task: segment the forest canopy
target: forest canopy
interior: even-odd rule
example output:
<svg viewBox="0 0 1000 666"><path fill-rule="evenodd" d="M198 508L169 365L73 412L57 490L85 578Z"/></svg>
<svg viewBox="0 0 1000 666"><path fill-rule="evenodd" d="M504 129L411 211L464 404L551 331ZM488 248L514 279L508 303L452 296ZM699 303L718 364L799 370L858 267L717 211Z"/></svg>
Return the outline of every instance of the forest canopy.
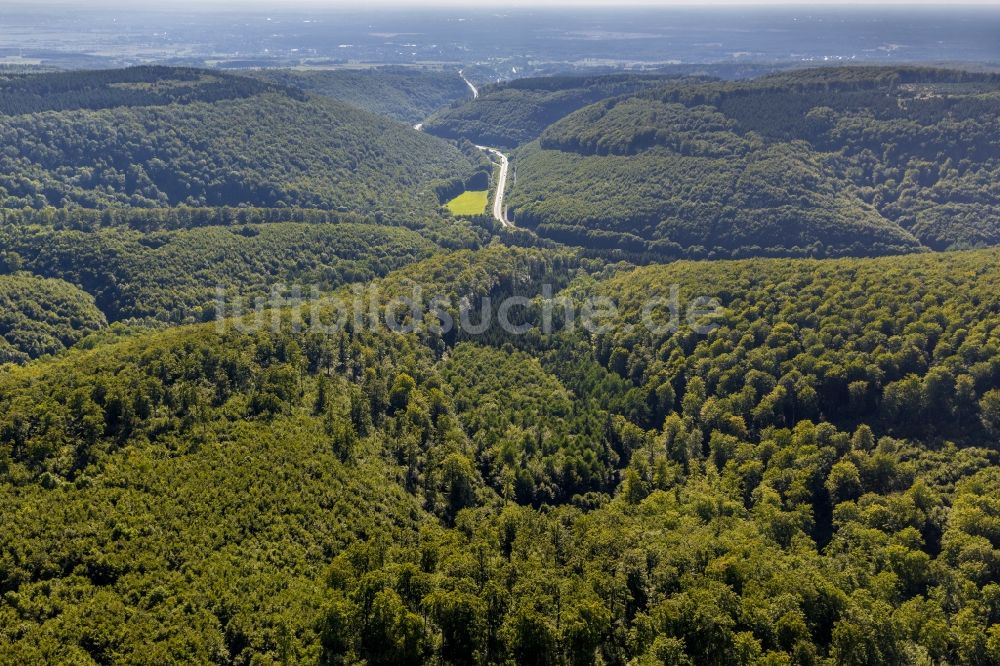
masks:
<svg viewBox="0 0 1000 666"><path fill-rule="evenodd" d="M424 124L424 129L431 134L452 139L465 139L478 144L512 147L534 140L549 125L572 112L599 100L636 91L676 77L672 75L647 75L615 74L600 76L555 76L539 78L517 79L505 83L483 86L477 99L453 103L451 107L433 115Z"/></svg>
<svg viewBox="0 0 1000 666"><path fill-rule="evenodd" d="M434 212L438 203L432 192L434 181L472 175L480 165L480 156L379 116L321 97L308 98L300 91L243 77L165 68L143 68L90 76L104 85L72 86L75 74L43 74L8 81L8 104L15 113L0 117L0 208L219 206L296 207L407 214ZM78 101L49 109L39 108L35 98L51 101L50 87ZM213 81L201 84L195 74ZM21 99L25 108L14 108Z"/></svg>
<svg viewBox="0 0 1000 666"><path fill-rule="evenodd" d="M1000 81L994 76L946 70L860 67L810 70L740 82L676 81L590 105L552 124L516 156L518 180L511 197L511 209L518 222L559 241L675 256L748 256L765 254L856 255L908 252L922 245L938 250L1000 243L999 203L988 183L996 181L999 154L994 126Z"/></svg>
<svg viewBox="0 0 1000 666"><path fill-rule="evenodd" d="M701 77L556 77L485 86L479 101L457 103L428 123L452 143L330 98L404 118L461 91L450 72L273 72L244 76L178 68L132 68L119 71L0 76L0 605L0 664L383 664L672 666L994 666L1000 651L1000 249L956 249L996 243L996 76L931 69L831 68L728 83ZM456 219L441 204L499 179L471 139L511 147L513 228L483 214ZM301 287L307 307L274 306L264 297ZM599 303L601 325L584 324Z"/></svg>
<svg viewBox="0 0 1000 666"><path fill-rule="evenodd" d="M454 68L439 69L383 66L362 69L294 70L267 69L252 73L255 77L294 88L298 88L308 93L332 98L364 110L411 124L421 121L440 109L470 96L470 89Z"/></svg>
<svg viewBox="0 0 1000 666"><path fill-rule="evenodd" d="M92 296L64 281L40 278L25 272L0 275L0 364L26 361L48 354L54 354L74 345L90 333L98 331L107 325L106 317L96 306ZM19 270L23 265L17 255L6 251L0 254L0 268Z"/></svg>
<svg viewBox="0 0 1000 666"><path fill-rule="evenodd" d="M619 302L616 326L596 336L568 327L550 336L491 334L455 340L428 329L406 334L346 329L330 336L287 325L273 331L195 326L150 333L0 374L0 486L8 537L0 554L0 645L17 659L176 661L375 663L926 663L990 664L1000 657L996 464L1000 431L1000 274L995 250L866 260L690 262L636 269L586 260L565 251L490 248L435 256L389 275L378 284L388 295L423 284L433 293L535 296L546 282L563 298L612 293ZM646 333L638 324L644 299L666 295L673 283L685 294L715 295L725 308L713 332Z"/></svg>

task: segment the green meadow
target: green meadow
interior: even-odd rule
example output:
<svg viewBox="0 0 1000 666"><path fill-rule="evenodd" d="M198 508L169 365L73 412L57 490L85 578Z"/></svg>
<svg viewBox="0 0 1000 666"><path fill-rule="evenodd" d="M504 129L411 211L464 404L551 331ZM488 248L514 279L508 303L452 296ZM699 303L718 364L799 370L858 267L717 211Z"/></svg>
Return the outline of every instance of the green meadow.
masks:
<svg viewBox="0 0 1000 666"><path fill-rule="evenodd" d="M462 216L472 216L484 214L488 201L488 190L482 190L480 191L467 191L456 197L445 204L448 209L452 214Z"/></svg>

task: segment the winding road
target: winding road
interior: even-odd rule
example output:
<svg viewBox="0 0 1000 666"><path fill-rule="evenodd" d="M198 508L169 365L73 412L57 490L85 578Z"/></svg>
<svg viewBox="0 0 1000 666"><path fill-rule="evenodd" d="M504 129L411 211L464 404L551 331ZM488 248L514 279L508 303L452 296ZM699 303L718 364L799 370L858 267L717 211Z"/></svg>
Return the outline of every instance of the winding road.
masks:
<svg viewBox="0 0 1000 666"><path fill-rule="evenodd" d="M494 200L493 213L493 217L504 226L512 229L513 225L507 218L506 209L504 203L507 178L509 170L509 160L507 156L498 149L485 146L476 146L481 150L488 153L491 153L499 158L500 162L500 171L497 180L496 194ZM479 95L478 89L469 79L465 77L463 70L459 70L459 75L470 89L473 95L473 99L478 99Z"/></svg>
<svg viewBox="0 0 1000 666"><path fill-rule="evenodd" d="M507 213L505 205L505 193L509 167L509 159L504 153L495 148L484 146L475 146L482 151L494 155L500 160L500 169L497 180L496 193L492 213L494 218L504 226L510 228L514 226L507 218ZM478 99L479 93L477 88L464 74L463 70L458 70L459 75L471 91L474 99ZM424 123L419 123L413 126L416 131L422 131Z"/></svg>
<svg viewBox="0 0 1000 666"><path fill-rule="evenodd" d="M465 77L463 70L459 70L459 74L460 76L470 89L473 95L473 99L477 99L479 95L478 89L469 79Z"/></svg>
<svg viewBox="0 0 1000 666"><path fill-rule="evenodd" d="M509 159L505 154L494 148L483 146L476 146L482 151L496 155L500 161L500 169L497 181L496 194L494 200L493 213L493 217L504 226L511 228L514 226L507 218L506 209L504 203L507 177L509 170Z"/></svg>

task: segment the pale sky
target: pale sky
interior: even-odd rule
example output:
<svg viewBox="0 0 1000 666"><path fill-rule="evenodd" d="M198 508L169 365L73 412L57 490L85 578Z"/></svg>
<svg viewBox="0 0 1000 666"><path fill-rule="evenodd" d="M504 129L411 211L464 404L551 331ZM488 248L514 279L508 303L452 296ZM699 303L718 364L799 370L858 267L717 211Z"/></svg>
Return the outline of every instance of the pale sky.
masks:
<svg viewBox="0 0 1000 666"><path fill-rule="evenodd" d="M936 0L659 0L627 0L623 2L608 0L494 0L487 5L478 0L365 0L361 2L354 0L34 0L28 1L12 0L7 6L49 6L90 8L99 7L118 7L135 9L168 11L175 8L195 8L216 9L221 8L302 9L346 9L357 11L368 9L401 8L413 9L437 7L462 7L472 9L515 7L611 7L627 5L649 7L711 7L798 6L802 7L901 6L955 7L964 5L1000 8L1000 0L962 0L955 2Z"/></svg>

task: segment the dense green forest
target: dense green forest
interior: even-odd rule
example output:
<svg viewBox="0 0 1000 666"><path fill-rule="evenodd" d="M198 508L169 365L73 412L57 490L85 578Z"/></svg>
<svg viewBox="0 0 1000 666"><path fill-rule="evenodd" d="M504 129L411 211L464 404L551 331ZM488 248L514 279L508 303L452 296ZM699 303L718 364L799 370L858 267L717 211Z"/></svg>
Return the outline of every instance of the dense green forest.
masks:
<svg viewBox="0 0 1000 666"><path fill-rule="evenodd" d="M0 276L20 271L67 282L88 294L107 320L146 326L204 321L216 318L220 288L227 299L235 299L251 310L257 297L269 297L276 286L283 292L297 286L305 298L350 283L367 281L446 249L477 248L489 241L489 231L432 217L419 221L400 222L387 215L371 216L303 209L183 208L148 209L0 211Z"/></svg>
<svg viewBox="0 0 1000 666"><path fill-rule="evenodd" d="M510 207L520 223L563 242L654 252L663 256L794 254L828 255L900 252L922 245L935 249L996 244L1000 239L999 201L990 187L1000 167L995 125L1000 81L995 76L944 70L869 68L839 68L774 75L747 82L673 82L629 96L613 98L585 108L548 127L537 142L520 151Z"/></svg>
<svg viewBox="0 0 1000 666"><path fill-rule="evenodd" d="M293 283L324 290L376 277L447 248L479 247L489 236L485 230L453 223L439 212L443 192L486 175L489 162L472 147L451 145L384 118L333 101L309 97L295 88L210 71L142 66L123 70L9 76L0 81L5 105L0 111L0 136L4 137L0 168L0 276L20 271L73 284L104 319L144 325L200 321L214 318L217 288L250 304L255 297L268 295L272 286ZM56 282L37 282L42 289L36 305L21 279L15 306L5 316L18 322L5 332L4 360L22 361L76 342L91 325L89 313L71 326L61 322L71 307L84 307L72 299L50 303Z"/></svg>
<svg viewBox="0 0 1000 666"><path fill-rule="evenodd" d="M518 180L509 202L517 223L558 241L586 247L648 252L664 258L775 254L878 254L910 252L922 246L912 234L883 218L873 207L843 188L812 151L802 145L781 144L752 150L749 155L684 156L662 148L649 149L636 156L586 156L558 151L539 150L533 145L520 152L517 167Z"/></svg>
<svg viewBox="0 0 1000 666"><path fill-rule="evenodd" d="M391 67L385 66L362 69L298 70L267 69L252 73L256 77L290 87L297 88L309 93L333 98L367 111L412 124L419 122L437 111L469 96L469 88L454 69L430 69L410 67Z"/></svg>
<svg viewBox="0 0 1000 666"><path fill-rule="evenodd" d="M513 147L533 140L549 125L576 110L602 99L634 92L672 78L677 75L648 75L611 74L602 76L560 76L520 79L483 87L478 98L461 103L456 103L429 118L424 125L425 132L453 139L466 139L477 144L506 147Z"/></svg>
<svg viewBox="0 0 1000 666"><path fill-rule="evenodd" d="M463 80L445 71L258 72L246 77L185 68L147 68L0 77L0 664L445 664L845 666L994 666L1000 651L1000 249L935 250L997 244L997 78L988 75L913 68L830 68L727 83L702 77L557 77L486 86L477 101L454 103L427 124L441 139L401 124L467 95ZM512 230L485 215L456 220L441 203L491 182L490 163L471 142L513 147ZM254 300L298 290L308 307L257 311ZM529 328L519 334L498 324L503 315Z"/></svg>
<svg viewBox="0 0 1000 666"><path fill-rule="evenodd" d="M271 284L300 284L328 290L349 282L364 281L432 254L438 247L415 232L404 229L373 225L280 223L223 228L213 227L145 234L119 229L101 230L93 233L15 228L0 232L0 244L19 256L23 267L36 274L64 279L89 291L109 319L151 318L175 323L213 318L217 287L222 286L251 302L254 296L267 296Z"/></svg>
<svg viewBox="0 0 1000 666"><path fill-rule="evenodd" d="M0 256L0 364L25 361L48 354L54 354L74 345L89 334L99 330L107 325L104 314L97 308L92 297L78 288L61 280L40 278L25 272L16 272L23 266L16 256L4 251Z"/></svg>
<svg viewBox="0 0 1000 666"><path fill-rule="evenodd" d="M305 98L302 92L242 77L224 76L218 84L199 85L189 78L198 71L163 68L142 68L92 77L101 82L110 76L112 83L80 91L69 86L67 109L47 111L37 99L52 100L49 88L60 90L65 80L74 81L74 74L49 74L20 78L20 87L11 83L9 105L17 115L0 116L0 206L7 208L78 207L93 208L109 207L218 206L297 207L366 211L429 212L439 205L432 192L434 181L472 174L480 165L480 156L375 115L322 97ZM127 91L124 100L103 97L107 89ZM89 92L96 96L97 111L85 106Z"/></svg>
<svg viewBox="0 0 1000 666"><path fill-rule="evenodd" d="M127 208L91 209L69 208L17 209L0 209L0 225L11 228L17 227L49 228L59 231L75 231L94 232L102 229L121 228L147 233L194 229L206 227L240 227L249 225L295 223L320 225L331 224L351 224L401 227L412 230L444 247L454 248L469 247L482 237L482 229L454 224L452 220L435 215L397 218L378 211L373 214L320 209L236 207L197 207L179 206L170 208ZM435 182L435 187L443 188L452 185L452 181Z"/></svg>
<svg viewBox="0 0 1000 666"><path fill-rule="evenodd" d="M172 104L188 104L194 102L212 102L230 99L241 99L269 92L286 94L303 100L305 96L294 88L268 84L216 71L188 68L151 66L141 66L126 69L8 74L0 76L0 114L9 116L54 111L124 107L160 106Z"/></svg>
<svg viewBox="0 0 1000 666"><path fill-rule="evenodd" d="M354 663L991 664L1000 659L1000 546L997 462L1000 419L1000 274L995 250L875 259L684 262L638 269L588 260L568 251L496 248L438 255L390 274L378 284L387 295L422 286L426 296L536 296L545 282L574 304L591 295L614 295L620 305L608 330L595 334L563 325L550 335L446 335L427 326L407 335L352 327L326 336L287 326L259 331L203 325L150 333L0 374L0 447L5 543L0 553L0 651L13 663L48 661L147 663ZM643 299L665 296L678 284L682 298L714 295L725 306L706 336L683 324L673 333L640 327Z"/></svg>

